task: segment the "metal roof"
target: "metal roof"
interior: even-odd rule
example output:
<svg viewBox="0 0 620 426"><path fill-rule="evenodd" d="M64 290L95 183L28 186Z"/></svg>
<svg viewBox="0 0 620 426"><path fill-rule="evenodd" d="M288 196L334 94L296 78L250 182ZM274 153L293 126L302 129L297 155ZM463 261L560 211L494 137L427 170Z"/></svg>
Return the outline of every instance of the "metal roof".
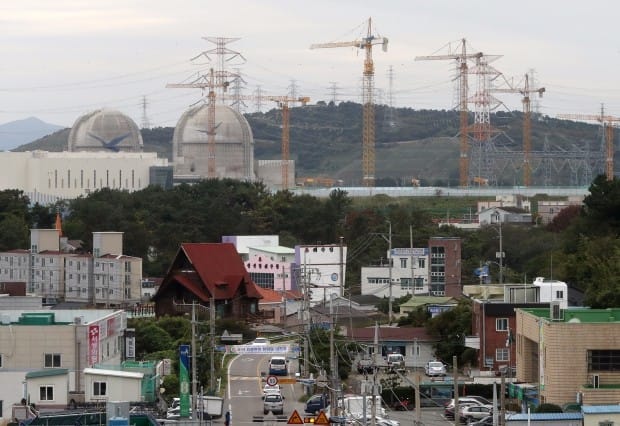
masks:
<svg viewBox="0 0 620 426"><path fill-rule="evenodd" d="M64 375L68 374L68 369L64 368L53 368L51 369L47 369L28 372L25 377L26 379L30 379L55 376Z"/></svg>
<svg viewBox="0 0 620 426"><path fill-rule="evenodd" d="M507 416L506 421L524 421L531 420L538 421L575 420L579 420L583 419L583 413L533 413L529 414L525 413L518 413Z"/></svg>
<svg viewBox="0 0 620 426"><path fill-rule="evenodd" d="M603 414L620 413L620 405L587 405L582 407L582 412L586 414Z"/></svg>

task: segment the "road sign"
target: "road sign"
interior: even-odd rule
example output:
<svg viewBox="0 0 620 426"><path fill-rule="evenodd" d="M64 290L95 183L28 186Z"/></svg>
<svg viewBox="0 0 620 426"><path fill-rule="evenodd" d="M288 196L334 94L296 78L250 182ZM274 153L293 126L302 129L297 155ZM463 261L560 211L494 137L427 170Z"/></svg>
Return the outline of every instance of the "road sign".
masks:
<svg viewBox="0 0 620 426"><path fill-rule="evenodd" d="M269 386L274 386L278 384L278 378L275 376L272 375L267 377L266 382Z"/></svg>
<svg viewBox="0 0 620 426"><path fill-rule="evenodd" d="M302 425L304 424L303 419L302 419L297 411L298 410L294 410L287 422L287 424L291 424Z"/></svg>
<svg viewBox="0 0 620 426"><path fill-rule="evenodd" d="M324 411L321 411L317 417L316 418L314 422L315 425L329 425L329 421Z"/></svg>
<svg viewBox="0 0 620 426"><path fill-rule="evenodd" d="M278 379L278 383L283 384L295 384L297 381L298 380L294 378L285 377Z"/></svg>

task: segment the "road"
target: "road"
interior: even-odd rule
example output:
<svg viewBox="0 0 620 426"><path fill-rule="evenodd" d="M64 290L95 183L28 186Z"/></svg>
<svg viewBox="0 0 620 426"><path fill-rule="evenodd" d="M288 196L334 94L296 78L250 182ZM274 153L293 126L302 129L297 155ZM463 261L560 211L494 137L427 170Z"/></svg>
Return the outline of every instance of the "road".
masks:
<svg viewBox="0 0 620 426"><path fill-rule="evenodd" d="M256 420L260 420L264 425L285 425L294 410L297 410L301 417L305 416L304 409L305 393L304 386L298 383L292 384L280 384L282 388L282 393L285 398L284 411L283 416L275 416L271 413L263 415L262 389L265 383L261 377L261 372L267 372L267 364L271 355L253 355L245 354L236 356L229 364L228 375L228 386L225 404L225 409L229 409L232 415L231 426L250 424L256 424ZM443 418L443 408L422 408L422 425L432 426L437 425L446 425L455 423ZM400 426L415 426L415 412L389 411L388 418L400 421ZM287 378L294 378L294 372L298 371L297 359L289 359L288 369L291 374ZM223 418L214 423L223 423ZM278 377L281 381L284 377Z"/></svg>

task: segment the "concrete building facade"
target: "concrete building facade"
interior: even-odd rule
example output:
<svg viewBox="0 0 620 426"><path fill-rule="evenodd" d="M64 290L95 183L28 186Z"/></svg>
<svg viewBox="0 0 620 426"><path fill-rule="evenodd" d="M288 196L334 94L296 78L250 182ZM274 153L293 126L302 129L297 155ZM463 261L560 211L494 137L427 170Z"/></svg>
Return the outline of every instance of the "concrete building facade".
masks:
<svg viewBox="0 0 620 426"><path fill-rule="evenodd" d="M410 294L429 294L429 277L430 259L428 248L394 248L390 254L389 250L386 255L386 262L378 266L361 267L361 294L368 295L372 294L378 297L389 297L391 287L392 298L398 298Z"/></svg>
<svg viewBox="0 0 620 426"><path fill-rule="evenodd" d="M516 310L516 344L517 378L521 381L538 384L540 403L551 403L560 405L581 401L584 405L601 404L616 404L620 397L620 309L616 308L605 309L571 308L564 310L553 306L549 308L525 308Z"/></svg>
<svg viewBox="0 0 620 426"><path fill-rule="evenodd" d="M123 338L126 327L126 314L122 311L104 310L1 310L0 315L0 390L0 401L4 407L19 403L24 396L32 400L42 391L38 388L24 388L23 382L29 372L41 370L68 369L68 389L52 389L59 394L70 392L84 392L84 384L83 369L97 364L120 365L122 358Z"/></svg>

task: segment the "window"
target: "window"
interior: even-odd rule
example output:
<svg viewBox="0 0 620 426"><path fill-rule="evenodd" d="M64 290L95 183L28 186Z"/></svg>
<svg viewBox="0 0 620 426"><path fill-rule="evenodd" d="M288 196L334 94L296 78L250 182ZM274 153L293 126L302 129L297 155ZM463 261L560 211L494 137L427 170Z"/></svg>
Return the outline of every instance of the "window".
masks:
<svg viewBox="0 0 620 426"><path fill-rule="evenodd" d="M46 353L45 356L45 363L44 367L47 368L57 368L61 367L61 355L59 354Z"/></svg>
<svg viewBox="0 0 620 426"><path fill-rule="evenodd" d="M620 350L589 350L587 354L588 362L588 371L620 371Z"/></svg>
<svg viewBox="0 0 620 426"><path fill-rule="evenodd" d="M508 331L508 318L496 318L496 331Z"/></svg>
<svg viewBox="0 0 620 426"><path fill-rule="evenodd" d="M407 258L400 258L400 267L404 269L405 268L407 268Z"/></svg>
<svg viewBox="0 0 620 426"><path fill-rule="evenodd" d="M3 357L1 353L0 354L0 368L3 368Z"/></svg>
<svg viewBox="0 0 620 426"><path fill-rule="evenodd" d="M274 289L274 273L268 273L250 272L250 276L253 281L261 288Z"/></svg>
<svg viewBox="0 0 620 426"><path fill-rule="evenodd" d="M93 383L93 395L96 396L107 396L107 382L100 382L96 381L94 382Z"/></svg>
<svg viewBox="0 0 620 426"><path fill-rule="evenodd" d="M606 421L601 421L599 422L599 426L614 426L614 422L613 421L605 420Z"/></svg>
<svg viewBox="0 0 620 426"><path fill-rule="evenodd" d="M425 258L418 258L418 268L425 268Z"/></svg>
<svg viewBox="0 0 620 426"><path fill-rule="evenodd" d="M500 362L501 361L508 361L509 355L508 348L497 348L496 351L496 361Z"/></svg>
<svg viewBox="0 0 620 426"><path fill-rule="evenodd" d="M563 299L563 291L559 290L561 291L556 291L556 299Z"/></svg>
<svg viewBox="0 0 620 426"><path fill-rule="evenodd" d="M42 401L53 401L54 399L54 387L50 385L42 385L44 386L40 386L40 395L39 400Z"/></svg>

